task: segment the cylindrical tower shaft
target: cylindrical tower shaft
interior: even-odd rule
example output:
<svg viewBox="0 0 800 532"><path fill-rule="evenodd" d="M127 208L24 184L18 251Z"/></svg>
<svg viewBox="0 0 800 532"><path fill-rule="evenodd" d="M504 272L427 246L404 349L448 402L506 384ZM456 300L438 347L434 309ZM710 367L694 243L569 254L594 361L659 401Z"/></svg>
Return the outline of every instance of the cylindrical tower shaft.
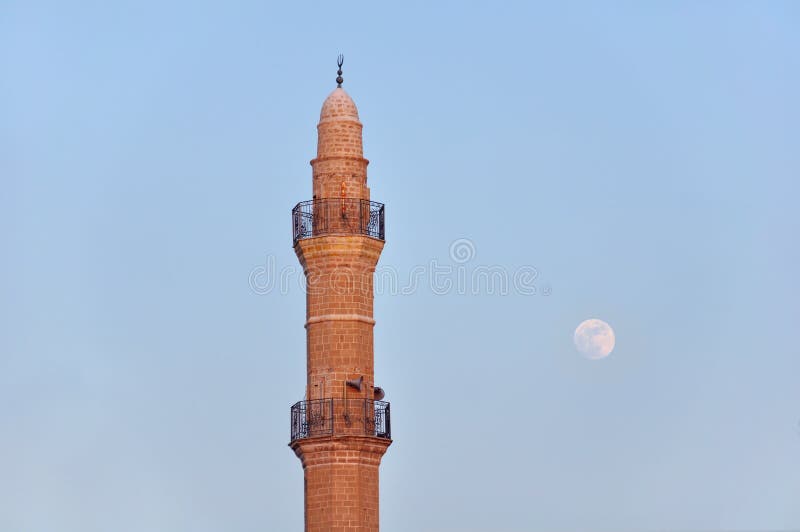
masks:
<svg viewBox="0 0 800 532"><path fill-rule="evenodd" d="M305 525L308 532L357 530L378 531L378 466L390 443L388 403L377 401L374 389L373 316L373 274L383 246L383 206L370 201L366 169L369 162L363 158L361 126L355 104L341 88L336 88L323 104L318 129L318 153L313 161L313 200L297 206L294 213L295 251L306 275L307 297L306 329L307 333L307 381L306 398L292 408L292 448L301 460L305 477Z"/></svg>

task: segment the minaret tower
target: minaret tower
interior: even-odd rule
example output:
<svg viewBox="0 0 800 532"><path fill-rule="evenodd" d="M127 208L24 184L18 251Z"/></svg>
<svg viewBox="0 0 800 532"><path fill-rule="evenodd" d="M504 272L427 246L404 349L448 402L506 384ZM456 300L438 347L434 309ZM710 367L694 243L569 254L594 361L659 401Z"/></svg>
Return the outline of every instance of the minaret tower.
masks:
<svg viewBox="0 0 800 532"><path fill-rule="evenodd" d="M302 462L305 484L305 528L306 532L349 531L379 531L379 467L382 456L391 443L389 403L381 401L385 393L374 383L373 320L373 274L384 244L384 205L371 201L367 180L368 160L363 157L362 128L355 103L341 87L343 58L339 55L337 87L324 101L320 115L317 156L310 162L313 169L313 199L299 203L292 211L294 249L306 275L307 297L306 327L307 335L307 382L305 398L291 408L291 447Z"/></svg>

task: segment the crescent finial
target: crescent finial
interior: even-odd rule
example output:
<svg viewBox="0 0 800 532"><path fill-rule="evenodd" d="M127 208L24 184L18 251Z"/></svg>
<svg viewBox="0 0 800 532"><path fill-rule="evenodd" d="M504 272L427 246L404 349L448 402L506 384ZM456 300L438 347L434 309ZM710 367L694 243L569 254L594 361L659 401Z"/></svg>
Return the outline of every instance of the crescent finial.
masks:
<svg viewBox="0 0 800 532"><path fill-rule="evenodd" d="M339 54L337 58L337 62L338 68L336 81L337 83L337 87L341 88L343 82L342 73L342 69L343 61L344 59L342 54Z"/></svg>

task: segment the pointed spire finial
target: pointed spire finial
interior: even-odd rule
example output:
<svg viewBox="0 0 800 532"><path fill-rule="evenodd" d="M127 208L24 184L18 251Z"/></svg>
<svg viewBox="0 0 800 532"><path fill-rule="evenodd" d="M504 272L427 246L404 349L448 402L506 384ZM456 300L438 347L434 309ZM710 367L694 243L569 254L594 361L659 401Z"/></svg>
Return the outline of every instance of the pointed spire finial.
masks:
<svg viewBox="0 0 800 532"><path fill-rule="evenodd" d="M336 83L337 81L337 87L341 88L343 82L342 73L342 69L343 61L344 59L342 54L339 54L337 60L338 69L337 74Z"/></svg>

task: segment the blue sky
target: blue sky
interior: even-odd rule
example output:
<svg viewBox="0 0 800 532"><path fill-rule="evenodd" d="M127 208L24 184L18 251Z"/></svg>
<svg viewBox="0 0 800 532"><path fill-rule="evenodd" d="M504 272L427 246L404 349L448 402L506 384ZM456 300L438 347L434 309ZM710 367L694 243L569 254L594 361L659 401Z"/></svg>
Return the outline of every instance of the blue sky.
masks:
<svg viewBox="0 0 800 532"><path fill-rule="evenodd" d="M311 196L311 168L320 104L334 87L336 54L345 53L344 85L360 109L373 199L387 204L387 244L380 264L405 280L420 268L452 267L453 276L491 265L509 274L534 267L536 294L435 290L427 277L408 295L385 290L375 298L376 379L392 404L394 442L382 463L381 525L384 531L607 531L800 529L800 353L797 339L800 142L800 10L795 2L445 3L8 2L0 5L0 302L0 530L27 532L240 532L302 529L302 471L288 444L289 407L305 393L304 297L301 288L252 290L251 272L299 273L291 244L290 208ZM575 352L571 332L587 318L602 318L616 329L616 348L607 360L588 361ZM450 245L464 238L475 252L465 264L453 261Z"/></svg>

